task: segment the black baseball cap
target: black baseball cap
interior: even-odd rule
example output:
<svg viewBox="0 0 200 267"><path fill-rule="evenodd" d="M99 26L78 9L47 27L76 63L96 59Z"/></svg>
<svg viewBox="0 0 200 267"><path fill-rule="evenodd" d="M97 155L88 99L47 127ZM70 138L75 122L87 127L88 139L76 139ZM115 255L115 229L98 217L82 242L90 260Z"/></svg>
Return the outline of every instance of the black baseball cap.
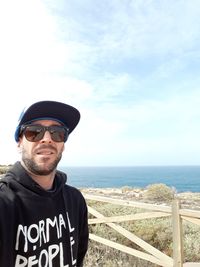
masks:
<svg viewBox="0 0 200 267"><path fill-rule="evenodd" d="M40 101L33 104L27 108L23 110L19 118L17 127L15 133L15 141L18 142L19 140L20 129L22 125L31 123L32 122L36 120L44 119L48 119L57 121L64 125L69 129L69 133L70 133L74 130L78 123L80 119L80 113L77 109L72 106L69 105L61 102L51 101Z"/></svg>

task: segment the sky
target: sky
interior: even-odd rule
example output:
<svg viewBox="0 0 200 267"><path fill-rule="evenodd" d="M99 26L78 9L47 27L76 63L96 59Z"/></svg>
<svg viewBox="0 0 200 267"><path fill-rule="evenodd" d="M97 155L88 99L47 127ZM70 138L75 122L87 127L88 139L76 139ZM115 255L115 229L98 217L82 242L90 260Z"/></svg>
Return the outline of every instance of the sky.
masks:
<svg viewBox="0 0 200 267"><path fill-rule="evenodd" d="M20 158L14 138L14 132L22 109L37 101L44 100L52 100L64 102L76 107L81 113L80 123L70 136L65 146L65 150L60 164L68 166L130 166L173 165L200 165L200 0L100 0L29 0L8 0L0 2L0 86L1 90L0 107L0 164L12 164Z"/></svg>

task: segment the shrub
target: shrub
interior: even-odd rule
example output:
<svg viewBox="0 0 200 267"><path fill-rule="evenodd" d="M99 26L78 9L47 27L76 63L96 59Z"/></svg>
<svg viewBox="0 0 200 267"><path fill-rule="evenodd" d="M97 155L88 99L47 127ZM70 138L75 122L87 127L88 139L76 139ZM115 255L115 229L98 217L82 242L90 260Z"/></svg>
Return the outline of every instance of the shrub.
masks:
<svg viewBox="0 0 200 267"><path fill-rule="evenodd" d="M0 175L2 175L6 173L10 166L11 165L6 166L8 165L0 165Z"/></svg>
<svg viewBox="0 0 200 267"><path fill-rule="evenodd" d="M145 198L150 200L163 201L171 201L174 197L174 190L166 185L161 183L157 184L148 185L147 190L144 195Z"/></svg>
<svg viewBox="0 0 200 267"><path fill-rule="evenodd" d="M124 186L120 189L122 189L122 193L124 193L129 192L133 190L133 188L129 186Z"/></svg>

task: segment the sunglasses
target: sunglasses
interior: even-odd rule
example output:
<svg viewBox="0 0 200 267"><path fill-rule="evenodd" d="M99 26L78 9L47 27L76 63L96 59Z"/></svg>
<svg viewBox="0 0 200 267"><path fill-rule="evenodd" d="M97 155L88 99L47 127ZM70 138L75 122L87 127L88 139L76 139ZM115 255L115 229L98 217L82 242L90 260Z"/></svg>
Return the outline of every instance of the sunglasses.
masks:
<svg viewBox="0 0 200 267"><path fill-rule="evenodd" d="M68 128L64 126L60 126L56 125L52 126L32 125L22 125L20 131L20 135L23 134L25 134L24 135L28 141L33 142L37 142L43 139L45 132L47 131L50 133L51 137L51 139L55 142L66 142L68 138L69 134L69 130Z"/></svg>

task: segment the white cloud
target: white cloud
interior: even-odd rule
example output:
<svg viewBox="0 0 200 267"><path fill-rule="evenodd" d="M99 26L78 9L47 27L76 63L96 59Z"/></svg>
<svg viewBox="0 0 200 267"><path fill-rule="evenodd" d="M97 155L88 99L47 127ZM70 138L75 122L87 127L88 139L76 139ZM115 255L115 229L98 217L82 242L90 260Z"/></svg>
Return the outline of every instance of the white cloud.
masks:
<svg viewBox="0 0 200 267"><path fill-rule="evenodd" d="M88 5L80 3L81 8L77 8L77 4L68 3L63 11L67 15L61 20L61 24L69 34L70 42L74 37L75 43L73 44L87 47L87 50L82 50L83 54L88 56L89 63L93 60L97 62L110 61L114 62L119 61L123 58L145 57L151 55L181 54L188 50L193 49L199 41L199 32L198 27L200 20L199 1L194 1L190 2L180 1L176 2L172 1L143 1L108 1L103 1L96 3L89 1ZM89 14L89 16L82 16L82 12Z"/></svg>

